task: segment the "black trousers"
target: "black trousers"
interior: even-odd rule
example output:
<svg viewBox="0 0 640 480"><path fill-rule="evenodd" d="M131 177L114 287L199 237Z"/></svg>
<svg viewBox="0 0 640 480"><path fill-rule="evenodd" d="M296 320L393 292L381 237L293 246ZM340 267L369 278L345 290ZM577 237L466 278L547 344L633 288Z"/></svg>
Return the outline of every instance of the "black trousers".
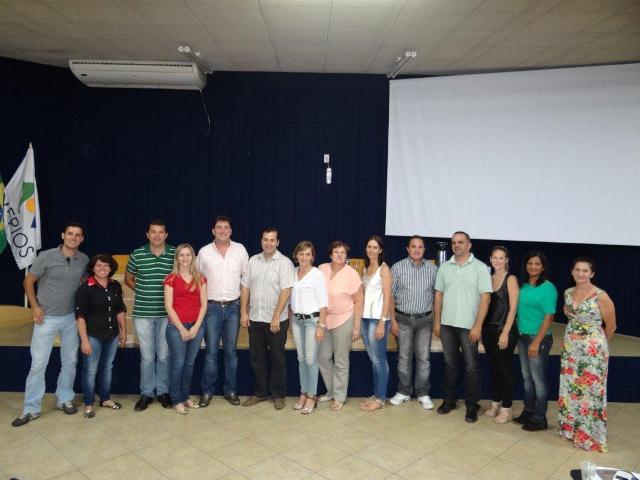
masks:
<svg viewBox="0 0 640 480"><path fill-rule="evenodd" d="M497 326L491 325L484 325L482 331L482 341L489 361L491 374L491 393L493 402L502 402L502 407L509 409L512 405L513 391L514 385L513 356L518 337L517 329L514 324L509 333L507 349L500 349L498 345L498 341L502 332Z"/></svg>
<svg viewBox="0 0 640 480"><path fill-rule="evenodd" d="M469 339L469 329L460 328L447 325L441 325L441 337L445 367L442 388L444 395L444 402L451 405L455 404L457 400L457 385L460 367L464 359L465 371L465 403L468 408L478 408L481 392L481 374L477 343L471 343Z"/></svg>
<svg viewBox="0 0 640 480"><path fill-rule="evenodd" d="M270 396L277 398L285 398L287 390L287 382L285 349L289 320L280 323L280 331L275 334L270 331L270 323L250 321L249 329L249 342L250 358L255 380L254 396L262 398Z"/></svg>

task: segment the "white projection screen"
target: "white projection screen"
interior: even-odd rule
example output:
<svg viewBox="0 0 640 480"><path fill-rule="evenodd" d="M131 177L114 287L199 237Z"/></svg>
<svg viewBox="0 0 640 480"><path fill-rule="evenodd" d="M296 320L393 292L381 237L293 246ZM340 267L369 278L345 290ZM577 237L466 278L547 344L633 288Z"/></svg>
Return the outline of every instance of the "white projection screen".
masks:
<svg viewBox="0 0 640 480"><path fill-rule="evenodd" d="M417 235L448 238L455 230L465 230L474 238L504 240L625 245L640 246L640 64L619 65L399 80L390 81L386 235Z"/></svg>

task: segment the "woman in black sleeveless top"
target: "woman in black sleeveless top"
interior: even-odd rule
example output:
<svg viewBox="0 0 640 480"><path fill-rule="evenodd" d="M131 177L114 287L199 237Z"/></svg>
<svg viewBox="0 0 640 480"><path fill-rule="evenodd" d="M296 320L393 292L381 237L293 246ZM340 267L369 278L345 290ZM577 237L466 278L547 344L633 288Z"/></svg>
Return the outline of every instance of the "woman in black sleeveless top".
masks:
<svg viewBox="0 0 640 480"><path fill-rule="evenodd" d="M492 405L490 409L485 412L486 416L493 417L496 423L506 423L512 420L512 401L514 380L513 367L513 355L517 340L517 329L514 322L518 303L519 289L516 277L508 272L508 250L500 245L492 248L490 261L493 268L492 281L493 290L489 308L482 330L482 341L489 360L491 375Z"/></svg>

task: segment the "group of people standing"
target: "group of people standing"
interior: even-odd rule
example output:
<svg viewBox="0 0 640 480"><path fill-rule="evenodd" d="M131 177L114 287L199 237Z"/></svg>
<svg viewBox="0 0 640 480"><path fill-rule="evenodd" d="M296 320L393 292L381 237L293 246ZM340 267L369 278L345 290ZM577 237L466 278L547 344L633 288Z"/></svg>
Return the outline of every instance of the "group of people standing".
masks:
<svg viewBox="0 0 640 480"><path fill-rule="evenodd" d="M509 256L505 246L491 249L491 269L471 253L471 238L464 232L455 232L451 238L452 258L438 267L424 258L425 246L420 235L409 238L406 258L389 267L384 260L383 238L372 235L365 245L365 268L362 277L347 263L349 245L334 240L328 250L330 262L314 267L316 250L309 240L297 243L291 260L280 252L278 229L266 228L261 235L262 252L249 258L245 247L231 240L231 219L219 215L212 225L213 240L196 254L190 244L168 245L166 224L158 219L150 222L146 235L149 243L131 252L124 282L135 291L133 317L140 348L140 396L134 408L143 412L155 399L180 414L210 405L218 378L218 351L222 340L225 372L222 395L233 406L241 403L237 393L237 339L240 326L248 328L250 358L255 380L254 393L243 402L246 407L272 399L276 409L284 409L287 387L285 348L288 328L292 328L298 355L300 395L292 409L310 415L320 402L330 402L330 408L338 412L346 402L351 344L362 336L373 370L373 394L359 404L362 411L374 411L386 407L389 370L386 351L389 333L398 338L398 390L388 403L398 406L415 396L424 409L434 409L430 394L430 347L433 333L442 340L444 359L443 399L436 412L446 414L457 407L458 376L464 364L466 421L477 422L482 381L477 344L483 343L491 366L492 404L485 414L498 423L519 422L528 431L547 429L547 361L553 340L550 328L556 310L557 290L547 278L547 259L542 251L527 252L521 285L508 268ZM100 406L116 410L122 406L110 398L111 368L118 345L126 341L125 308L120 284L111 278L118 266L110 255L102 254L89 258L78 250L84 238L83 226L71 222L62 233L62 246L41 252L23 282L35 322L31 347L32 365L26 382L24 411L12 424L19 427L38 417L45 388L44 375L55 336L60 334L62 367L56 392L58 408L69 414L76 413L73 388L78 346L83 354L82 380L85 418L95 417L94 398L97 392ZM606 409L607 341L615 332L615 310L608 295L590 283L594 273L593 262L581 257L574 262L572 273L576 286L566 290L564 312L569 321L562 350L558 433L583 448L606 452ZM513 353L517 345L526 396L522 413L513 419L512 400L514 386ZM193 368L203 337L206 347L199 401L190 399ZM327 392L318 395L318 372L322 376Z"/></svg>

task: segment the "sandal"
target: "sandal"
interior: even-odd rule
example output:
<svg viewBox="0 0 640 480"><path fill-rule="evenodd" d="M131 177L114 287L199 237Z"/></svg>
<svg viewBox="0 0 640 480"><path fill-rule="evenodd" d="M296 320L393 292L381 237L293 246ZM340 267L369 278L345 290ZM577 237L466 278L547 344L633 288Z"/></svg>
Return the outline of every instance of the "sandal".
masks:
<svg viewBox="0 0 640 480"><path fill-rule="evenodd" d="M83 416L88 419L90 418L94 418L95 416L95 411L93 410L93 406L86 406L84 411Z"/></svg>
<svg viewBox="0 0 640 480"><path fill-rule="evenodd" d="M100 402L100 407L107 408L109 408L113 410L119 410L123 407L122 406L121 404L112 400L105 400L107 401Z"/></svg>
<svg viewBox="0 0 640 480"><path fill-rule="evenodd" d="M200 408L200 406L198 403L194 403L191 399L188 399L188 400L184 402L184 406L188 407L186 408L195 409Z"/></svg>
<svg viewBox="0 0 640 480"><path fill-rule="evenodd" d="M377 398L375 398L369 402L365 404L360 406L361 411L375 411L381 409L385 407L385 401L382 400Z"/></svg>
<svg viewBox="0 0 640 480"><path fill-rule="evenodd" d="M175 404L174 408L177 413L183 415L188 414L188 411L184 404L180 403L176 405Z"/></svg>
<svg viewBox="0 0 640 480"><path fill-rule="evenodd" d="M359 406L361 410L364 406L376 400L377 399L375 396L371 396L360 402Z"/></svg>
<svg viewBox="0 0 640 480"><path fill-rule="evenodd" d="M333 411L337 411L343 408L344 403L334 399L332 403L331 408Z"/></svg>
<svg viewBox="0 0 640 480"><path fill-rule="evenodd" d="M318 397L318 401L321 403L327 402L333 399L332 397L327 394L325 394Z"/></svg>
<svg viewBox="0 0 640 480"><path fill-rule="evenodd" d="M304 408L306 401L309 397L306 396L306 394L300 394L298 401L293 407L292 409L298 411L302 410Z"/></svg>
<svg viewBox="0 0 640 480"><path fill-rule="evenodd" d="M300 411L300 413L306 415L312 413L313 411L317 406L317 401L318 403L317 397L307 397L304 406Z"/></svg>

